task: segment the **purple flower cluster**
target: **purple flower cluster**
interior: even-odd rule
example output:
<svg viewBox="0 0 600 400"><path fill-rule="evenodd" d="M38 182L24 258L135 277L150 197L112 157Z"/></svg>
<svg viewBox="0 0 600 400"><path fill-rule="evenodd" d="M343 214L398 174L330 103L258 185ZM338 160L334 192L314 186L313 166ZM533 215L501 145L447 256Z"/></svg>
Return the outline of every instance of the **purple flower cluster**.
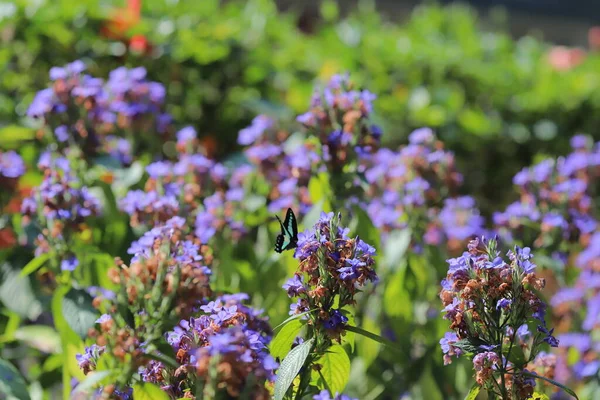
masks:
<svg viewBox="0 0 600 400"><path fill-rule="evenodd" d="M437 246L443 243L447 243L448 248L453 249L459 248L466 240L484 232L484 219L480 214L475 204L475 200L469 196L461 196L461 197L445 199L443 207L436 216L432 216L432 222L428 226L424 238L425 243L430 245ZM435 209L430 209L430 214L435 214Z"/></svg>
<svg viewBox="0 0 600 400"><path fill-rule="evenodd" d="M575 264L581 270L573 286L560 289L554 296L551 301L554 312L566 326L564 330L569 329L569 333L563 333L558 336L561 341L561 350L559 362L567 367L567 352L571 352L568 358L573 360L572 352L578 355L576 361L568 365L569 369L561 368L561 378L566 379L571 375L579 380L589 378L596 375L600 369L598 358L600 354L600 341L593 333L600 327L600 231L592 235L586 248L575 258Z"/></svg>
<svg viewBox="0 0 600 400"><path fill-rule="evenodd" d="M410 133L409 144L396 151L384 148L367 157L363 157L361 166L367 184L366 197L370 201L363 203L375 226L381 230L384 235L390 231L408 226L414 231L413 237L424 237L424 243L436 246L447 242L452 251L463 246L466 239L482 233L483 219L480 215L473 199L469 197L453 197L462 181L462 176L456 171L453 153L445 150L431 129L423 128ZM444 206L441 210L438 205L445 199Z"/></svg>
<svg viewBox="0 0 600 400"><path fill-rule="evenodd" d="M115 135L135 140L134 132L153 132L164 133L170 129L171 117L162 111L165 97L165 88L159 83L146 80L146 70L142 67L131 69L120 67L112 71L107 81L85 74L86 66L82 61L75 61L63 67L54 67L50 71L51 86L37 93L27 112L30 117L42 119L48 132L60 149L75 144L81 147L86 155L92 155L100 151L106 151L127 165L131 160L131 149L124 141L117 141L110 135Z"/></svg>
<svg viewBox="0 0 600 400"><path fill-rule="evenodd" d="M354 304L354 295L368 282L376 282L377 276L373 269L375 249L359 238L350 238L348 229L340 226L340 215L322 213L319 220L313 228L298 235L298 246L293 256L300 261L296 274L285 283L283 287L291 298L297 298L297 302L291 305L290 316L308 311L316 311L308 315L318 327L330 338L339 340L348 319L344 307ZM338 308L332 308L333 299L339 295Z"/></svg>
<svg viewBox="0 0 600 400"><path fill-rule="evenodd" d="M447 278L442 281L442 290L440 294L444 307L444 318L451 322L450 330L440 341L444 356L445 363L450 363L453 355L460 356L465 350L474 355L473 362L478 385L490 387L496 373L503 374L508 362L514 359L517 347L523 354L519 365L515 365L517 371L535 358L542 343L546 343L553 347L558 347L558 341L553 335L553 329L548 329L545 319L546 305L538 296L534 290L539 291L544 287L544 280L536 277L532 254L529 248L516 248L507 252L508 260L501 257L496 240L483 239L472 240L468 246L468 251L461 256L447 260L449 267ZM528 393L532 388L531 382L521 382L515 377L513 384L519 385L517 389ZM531 341L527 323L537 322L537 331Z"/></svg>
<svg viewBox="0 0 600 400"><path fill-rule="evenodd" d="M87 375L91 371L95 370L97 361L100 356L105 351L105 347L93 344L90 346L85 348L85 352L82 354L76 354L76 359L78 363L79 368Z"/></svg>
<svg viewBox="0 0 600 400"><path fill-rule="evenodd" d="M25 174L26 168L22 158L14 151L4 151L0 150L0 207L2 207L7 203L8 203L12 194L17 187L17 184L20 177Z"/></svg>
<svg viewBox="0 0 600 400"><path fill-rule="evenodd" d="M558 248L561 242L584 244L591 233L597 229L598 223L594 215L593 199L597 193L597 187L595 183L600 176L600 142L594 145L586 136L578 135L572 139L573 152L565 157L561 157L555 160L547 159L532 167L523 169L514 177L513 182L517 187L520 194L520 199L508 206L505 211L494 214L494 225L503 238L512 241L532 241L537 247Z"/></svg>
<svg viewBox="0 0 600 400"><path fill-rule="evenodd" d="M238 214L245 194L243 186L250 171L251 166L242 166L232 171L221 164L211 160L199 153L194 153L196 134L193 128L188 127L181 130L178 134L183 153L177 162L165 161L157 161L145 167L149 177L143 190L131 190L119 203L120 208L131 216L131 225L148 227L163 223L169 219L178 216L185 218L188 225L194 225L197 236L203 243L207 243L217 231L221 232L229 227L232 237L237 239L246 232Z"/></svg>
<svg viewBox="0 0 600 400"><path fill-rule="evenodd" d="M25 165L21 157L14 151L8 151L4 152L0 152L0 180L8 180L17 179L22 176L25 172Z"/></svg>
<svg viewBox="0 0 600 400"><path fill-rule="evenodd" d="M300 143L291 144L287 142L289 135L278 128L274 120L264 115L259 115L254 120L251 126L239 131L238 143L245 145L244 153L254 167L254 173L267 190L263 193L267 199L269 212L278 213L288 208L295 208L300 215L306 214L312 205L308 191L308 183L314 172L318 170L322 159L317 153L317 146L307 141Z"/></svg>
<svg viewBox="0 0 600 400"><path fill-rule="evenodd" d="M199 378L206 384L212 384L209 369L214 368L218 371L228 371L217 375L218 387L225 387L230 396L237 398L249 381L249 375L253 374L254 399L268 399L268 394L263 383L273 380L273 372L278 366L274 359L268 354L267 347L271 339L271 329L261 310L256 310L242 303L250 297L243 293L224 295L200 306L203 315L181 321L175 329L167 334L167 340L174 350L179 364L188 371L194 371L196 376L192 378L185 374L172 373L167 366L159 362L153 362L141 370L141 375L144 381L160 384L163 390L176 397L184 395L182 388L189 387Z"/></svg>
<svg viewBox="0 0 600 400"><path fill-rule="evenodd" d="M355 90L348 74L344 75L334 75L329 81L325 87L316 89L312 97L309 111L297 117L297 121L303 124L313 136L317 137L321 144L322 159L334 181L347 179L344 174L350 169L355 169L358 165L360 158L367 157L373 154L379 147L382 132L380 128L370 123L369 118L373 110L373 102L377 97L367 90Z"/></svg>
<svg viewBox="0 0 600 400"><path fill-rule="evenodd" d="M81 185L72 172L67 159L60 157L53 159L43 155L39 165L44 173L44 178L41 184L32 190L31 195L23 200L21 207L21 211L26 218L25 223L35 222L41 230L36 242L36 255L54 251L60 260L60 269L72 271L78 266L78 260L69 252L67 244L71 239L72 235L86 229L84 223L91 217L98 216L101 212L101 206L99 200L89 192L88 188Z"/></svg>

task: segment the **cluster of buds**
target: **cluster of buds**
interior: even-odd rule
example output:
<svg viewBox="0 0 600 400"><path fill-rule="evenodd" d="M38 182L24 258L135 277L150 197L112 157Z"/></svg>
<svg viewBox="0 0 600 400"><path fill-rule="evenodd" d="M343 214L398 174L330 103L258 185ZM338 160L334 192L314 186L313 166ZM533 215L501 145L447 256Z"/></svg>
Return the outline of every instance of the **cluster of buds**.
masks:
<svg viewBox="0 0 600 400"><path fill-rule="evenodd" d="M297 117L297 120L310 130L314 135L318 137L322 145L323 157L332 175L341 174L347 166L357 162L359 157L375 152L380 144L381 132L380 128L369 123L369 117L373 110L373 102L377 97L367 90L355 90L348 74L344 75L334 75L322 90L316 90L312 98L309 111Z"/></svg>
<svg viewBox="0 0 600 400"><path fill-rule="evenodd" d="M60 157L54 159L43 157L39 165L45 175L41 184L33 189L30 196L24 199L21 206L25 224L35 223L41 231L36 240L36 256L46 253L52 253L55 268L53 272L64 271L73 271L79 263L75 255L71 253L69 243L72 244L77 235L88 230L87 223L90 217L98 216L101 212L100 201L90 193L87 187L81 185L72 172L69 162L66 158Z"/></svg>
<svg viewBox="0 0 600 400"><path fill-rule="evenodd" d="M109 277L119 289L114 296L100 295L94 299L93 305L107 314L99 319L95 329L90 329L89 336L95 339L96 344L103 347L106 354L108 368L121 371L115 383L117 388L125 387L137 369L147 364L149 360L145 354L155 351L165 332L173 328L173 319L189 319L212 294L209 284L210 269L204 264L210 258L202 256L209 250L192 239L185 237L182 230L185 220L175 217L162 226L152 229L130 247L129 252L133 256L129 267L117 258L117 266L109 271Z"/></svg>
<svg viewBox="0 0 600 400"><path fill-rule="evenodd" d="M501 236L507 240L533 243L538 248L542 248L553 255L555 260L564 264L558 252L564 250L564 243L573 244L583 247L588 243L591 234L596 231L598 223L594 214L593 199L599 190L596 183L600 174L600 143L594 145L588 136L578 135L571 139L573 152L565 157L545 160L532 167L523 169L513 178L513 182L518 188L520 199L508 206L506 211L494 214L494 223Z"/></svg>
<svg viewBox="0 0 600 400"><path fill-rule="evenodd" d="M174 350L179 367L175 369L158 361L153 361L140 371L143 381L159 384L171 397L196 399L195 394L199 392L198 385L199 379L204 390L214 389L218 392L225 392L234 399L244 392L253 394L248 398L257 399L265 399L269 398L265 383L273 379L273 371L277 365L266 349L271 339L271 329L266 319L261 316L262 312L242 304L248 297L244 292L232 295L224 295L201 306L197 316L181 321L167 336L167 340Z"/></svg>
<svg viewBox="0 0 600 400"><path fill-rule="evenodd" d="M159 83L146 81L146 70L140 67L129 70L123 66L111 72L108 81L85 74L86 66L82 61L77 60L63 67L53 67L50 71L51 86L37 93L28 110L28 116L44 120L44 126L39 132L39 138L48 137L60 150L72 145L79 146L87 157L102 151L114 153L114 139L106 140L109 135L114 135L131 140L137 145L144 146L134 134L136 132L157 132L163 134L170 129L171 117L162 111L166 92L164 87ZM132 148L120 144L118 153ZM130 154L121 155L120 159L126 161L130 158Z"/></svg>
<svg viewBox="0 0 600 400"><path fill-rule="evenodd" d="M319 220L312 229L299 234L297 247L294 257L299 260L299 267L294 276L287 281L283 287L291 298L298 298L291 306L290 315L307 312L308 323L324 348L328 347L333 340L340 341L344 333L349 311L343 308L354 305L356 293L368 282L374 282L378 279L373 267L374 263L375 249L359 238L348 238L349 230L340 225L341 215L328 214L322 213Z"/></svg>
<svg viewBox="0 0 600 400"><path fill-rule="evenodd" d="M440 342L444 355L445 363L450 363L453 356L468 355L473 361L477 383L490 392L499 395L503 399L524 399L533 393L534 383L523 374L528 363L535 359L543 342L555 348L559 342L553 335L553 329L548 329L545 320L546 305L535 293L544 287L544 280L536 277L532 254L529 248L516 248L507 253L508 261L500 256L495 239L478 238L469 242L468 249L461 257L448 260L449 268L447 278L443 280L440 296L444 306L444 318L451 322L450 330ZM536 335L532 335L527 326L537 321Z"/></svg>

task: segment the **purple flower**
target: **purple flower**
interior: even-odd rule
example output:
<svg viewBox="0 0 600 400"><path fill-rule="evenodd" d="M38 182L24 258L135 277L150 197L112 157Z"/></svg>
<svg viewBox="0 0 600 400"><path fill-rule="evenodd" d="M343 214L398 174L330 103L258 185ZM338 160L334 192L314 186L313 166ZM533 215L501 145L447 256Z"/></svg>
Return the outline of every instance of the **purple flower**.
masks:
<svg viewBox="0 0 600 400"><path fill-rule="evenodd" d="M589 148L591 142L588 136L580 134L573 136L570 140L570 144L572 148L576 150Z"/></svg>
<svg viewBox="0 0 600 400"><path fill-rule="evenodd" d="M335 329L340 326L344 325L348 322L348 318L344 315L342 314L340 310L336 309L332 309L329 314L330 314L330 318L324 322L324 325L326 329Z"/></svg>
<svg viewBox="0 0 600 400"><path fill-rule="evenodd" d="M261 136L262 136L265 131L273 126L274 122L272 119L264 115L260 115L255 117L250 126L241 130L238 136L238 143L245 146L252 144Z"/></svg>
<svg viewBox="0 0 600 400"><path fill-rule="evenodd" d="M25 174L25 165L22 159L16 152L11 150L6 152L0 152L0 177L15 179Z"/></svg>
<svg viewBox="0 0 600 400"><path fill-rule="evenodd" d="M497 301L496 309L508 309L512 303L512 300L510 299L503 298Z"/></svg>
<svg viewBox="0 0 600 400"><path fill-rule="evenodd" d="M287 291L289 297L294 297L306 292L306 288L304 286L303 281L303 277L296 274L292 278L288 279L284 285L283 284L283 289Z"/></svg>
<svg viewBox="0 0 600 400"><path fill-rule="evenodd" d="M69 256L61 261L61 263L60 267L62 271L74 271L79 264L79 263L78 259L74 256Z"/></svg>
<svg viewBox="0 0 600 400"><path fill-rule="evenodd" d="M172 165L171 163L163 161L159 161L148 165L146 168L146 172L151 176L149 177L156 179L167 176L171 173Z"/></svg>
<svg viewBox="0 0 600 400"><path fill-rule="evenodd" d="M112 320L112 317L108 314L104 314L94 322L101 324L106 322Z"/></svg>
<svg viewBox="0 0 600 400"><path fill-rule="evenodd" d="M197 134L194 128L190 126L187 126L178 131L176 135L177 137L177 143L180 144L184 144L197 138Z"/></svg>
<svg viewBox="0 0 600 400"><path fill-rule="evenodd" d="M313 400L359 400L350 397L346 395L336 393L335 396L331 397L330 393L326 390L322 390L320 393L313 396Z"/></svg>
<svg viewBox="0 0 600 400"><path fill-rule="evenodd" d="M543 341L547 343L552 347L558 347L559 343L559 341L552 335L554 330L555 329L552 329L548 330L545 326L539 325L538 325L537 329L539 333L543 333L547 336L544 337Z"/></svg>
<svg viewBox="0 0 600 400"><path fill-rule="evenodd" d="M433 142L435 138L433 131L429 128L421 128L412 132L408 137L409 143L414 144L429 144Z"/></svg>

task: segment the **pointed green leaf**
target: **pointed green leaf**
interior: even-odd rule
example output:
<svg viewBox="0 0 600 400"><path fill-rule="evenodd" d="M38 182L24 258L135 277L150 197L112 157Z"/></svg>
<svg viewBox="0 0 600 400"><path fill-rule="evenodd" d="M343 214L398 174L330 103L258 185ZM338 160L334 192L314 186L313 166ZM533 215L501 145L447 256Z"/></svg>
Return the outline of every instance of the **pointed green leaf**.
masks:
<svg viewBox="0 0 600 400"><path fill-rule="evenodd" d="M77 385L73 393L73 395L77 394L88 393L93 390L94 390L96 386L105 379L112 375L115 371L107 370L102 371L96 371L90 372L82 382Z"/></svg>
<svg viewBox="0 0 600 400"><path fill-rule="evenodd" d="M532 373L526 371L522 371L522 374L536 379L540 379L560 388L573 397L578 400L579 399L575 392L571 389L554 380Z"/></svg>
<svg viewBox="0 0 600 400"><path fill-rule="evenodd" d="M480 392L481 386L476 383L472 386L472 387L469 392L465 398L465 400L475 400Z"/></svg>
<svg viewBox="0 0 600 400"><path fill-rule="evenodd" d="M376 341L364 336L360 336L362 337L357 338L356 343L358 354L365 364L365 368L369 367L377 357L381 347L381 345ZM368 317L364 317L361 322L361 325L364 326L364 329L376 335L380 335L380 327L372 318Z"/></svg>
<svg viewBox="0 0 600 400"><path fill-rule="evenodd" d="M350 360L342 345L333 345L316 363L321 364L321 369L320 374L315 374L320 378L316 381L320 383L321 389L328 389L333 393L341 393L344 389L348 381L350 374Z"/></svg>
<svg viewBox="0 0 600 400"><path fill-rule="evenodd" d="M282 400L290 386L301 369L311 350L314 339L310 339L291 350L284 360L282 362L279 368L275 384L274 395L275 400Z"/></svg>
<svg viewBox="0 0 600 400"><path fill-rule="evenodd" d="M0 266L0 302L4 304L6 308L18 314L22 317L34 320L41 314L43 310L41 302L36 297L30 281L27 277L23 277L19 276L19 271L15 270L5 263Z"/></svg>
<svg viewBox="0 0 600 400"><path fill-rule="evenodd" d="M272 341L269 347L271 355L276 358L283 359L290 351L293 342L298 335L300 331L304 325L303 321L298 319L294 319L289 322L280 330Z"/></svg>
<svg viewBox="0 0 600 400"><path fill-rule="evenodd" d="M3 359L0 359L0 398L15 398L21 400L29 400L30 398L25 381L18 370L9 362Z"/></svg>
<svg viewBox="0 0 600 400"><path fill-rule="evenodd" d="M349 325L345 326L346 331L347 330L366 337L384 345L395 351L402 352L396 345L396 344L387 339L358 327Z"/></svg>
<svg viewBox="0 0 600 400"><path fill-rule="evenodd" d="M158 386L150 383L144 382L146 383L140 383L133 386L133 400L168 400L171 398Z"/></svg>
<svg viewBox="0 0 600 400"><path fill-rule="evenodd" d="M14 334L14 338L25 343L29 346L46 353L61 353L61 340L57 331L50 326L42 325L29 325L27 326L23 326L16 330Z"/></svg>
<svg viewBox="0 0 600 400"><path fill-rule="evenodd" d="M29 263L24 266L20 273L20 277L25 277L33 273L43 266L49 259L49 254L45 253L47 254L42 254L32 259Z"/></svg>
<svg viewBox="0 0 600 400"><path fill-rule="evenodd" d="M77 289L71 289L62 300L62 311L65 319L70 328L78 334L82 338L86 337L89 328L93 327L98 316L98 314L92 304L92 298L87 292Z"/></svg>

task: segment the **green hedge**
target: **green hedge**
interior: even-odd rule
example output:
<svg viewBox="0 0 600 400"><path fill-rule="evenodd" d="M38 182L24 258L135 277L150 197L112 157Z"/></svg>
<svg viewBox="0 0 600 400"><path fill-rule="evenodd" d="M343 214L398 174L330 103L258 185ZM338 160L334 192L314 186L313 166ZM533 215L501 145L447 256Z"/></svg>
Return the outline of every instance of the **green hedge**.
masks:
<svg viewBox="0 0 600 400"><path fill-rule="evenodd" d="M233 151L237 131L260 111L288 119L305 109L315 80L342 71L350 71L356 81L379 95L376 110L388 141L401 143L412 129L424 126L433 127L449 148L455 151L466 175L467 190L478 194L486 210L485 199L494 199L495 204L506 202L502 185L509 185L511 176L540 152L561 154L570 135L583 132L600 137L595 129L600 121L600 56L591 53L579 67L561 72L553 70L546 58L549 45L532 37L525 37L515 41L505 31L482 31L473 10L463 6L437 6L417 7L406 24L398 25L386 21L365 1L349 17L339 18L335 2L325 1L321 7L321 19L314 32L306 35L298 30L295 15L279 13L272 0L230 1L223 4L217 0L187 1L143 0L142 21L126 34L144 34L153 45L152 53L144 55L132 53L118 41L102 37L99 33L110 7L99 8L96 1L80 0L74 4L71 0L47 1L36 8L21 0L0 10L0 125L19 124L32 97L46 82L48 68L81 58L90 64L93 75L104 76L117 65L145 65L151 78L167 85L169 109L179 124L193 124L201 133L219 137L223 153Z"/></svg>

